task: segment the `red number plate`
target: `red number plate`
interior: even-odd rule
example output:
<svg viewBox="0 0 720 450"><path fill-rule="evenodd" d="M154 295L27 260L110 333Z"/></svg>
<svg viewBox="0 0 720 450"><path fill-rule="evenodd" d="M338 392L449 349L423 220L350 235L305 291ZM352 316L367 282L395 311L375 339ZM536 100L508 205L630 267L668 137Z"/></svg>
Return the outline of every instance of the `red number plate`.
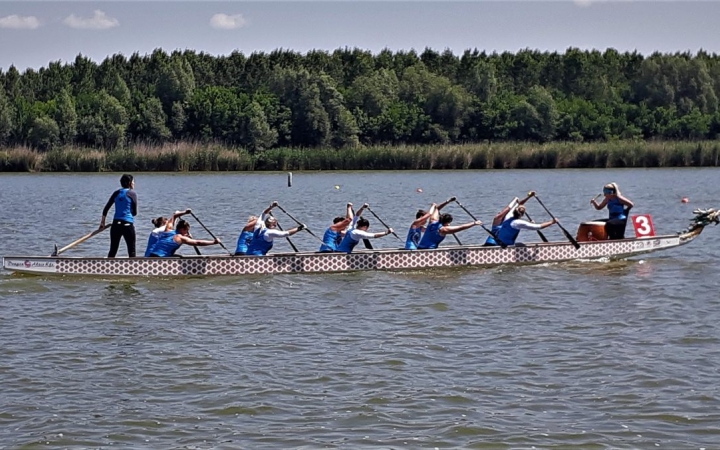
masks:
<svg viewBox="0 0 720 450"><path fill-rule="evenodd" d="M631 218L635 233L635 238L651 237L655 236L652 220L650 215L632 215Z"/></svg>

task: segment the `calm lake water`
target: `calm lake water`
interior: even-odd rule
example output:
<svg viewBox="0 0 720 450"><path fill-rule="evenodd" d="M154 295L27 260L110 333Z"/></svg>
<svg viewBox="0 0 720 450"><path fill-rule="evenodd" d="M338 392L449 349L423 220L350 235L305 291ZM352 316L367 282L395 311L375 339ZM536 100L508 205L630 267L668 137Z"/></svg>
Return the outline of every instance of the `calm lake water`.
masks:
<svg viewBox="0 0 720 450"><path fill-rule="evenodd" d="M15 276L0 271L0 448L181 448L185 449L376 448L386 449L623 448L710 449L720 446L720 260L720 229L709 228L691 245L625 261L415 272L134 280ZM651 213L658 235L684 229L695 207L717 207L719 169L657 170L295 173L293 188L287 188L286 174L137 174L136 187L140 204L138 252L143 252L152 217L189 207L231 248L246 217L275 200L319 234L348 200L358 205L365 201L403 236L415 210L454 195L486 222L510 199L534 189L573 234L578 222L606 215L592 210L588 202L607 182L616 181L636 205L634 213ZM119 185L119 175L1 175L0 202L5 212L0 223L0 255L49 255L55 242L62 247L97 226L106 199ZM70 251L66 255L105 255L110 237L104 233ZM315 250L318 242L302 232L294 241L300 249ZM459 235L463 243L477 243L485 238L478 227ZM537 221L548 217L533 199L528 210ZM375 241L378 246L395 247L400 243L391 236ZM448 209L460 224L468 218L452 204ZM546 234L557 241L563 236L553 227ZM192 224L195 237L208 237L199 226ZM533 234L522 234L524 242L538 240ZM276 251L289 251L285 242L276 245ZM282 226L293 225L278 212Z"/></svg>

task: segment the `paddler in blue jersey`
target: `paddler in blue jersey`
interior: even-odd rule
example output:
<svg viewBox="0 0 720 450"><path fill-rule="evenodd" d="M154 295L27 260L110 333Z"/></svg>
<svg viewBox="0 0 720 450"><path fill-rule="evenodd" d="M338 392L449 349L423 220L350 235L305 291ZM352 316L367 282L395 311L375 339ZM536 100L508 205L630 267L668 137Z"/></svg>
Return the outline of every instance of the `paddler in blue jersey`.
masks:
<svg viewBox="0 0 720 450"><path fill-rule="evenodd" d="M129 257L136 257L136 234L134 226L134 218L137 214L137 198L134 188L134 176L127 174L123 174L120 180L121 188L114 192L106 204L103 210L99 228L101 229L105 228L106 217L111 206L114 206L114 214L112 224L110 230L110 249L108 253L108 258L113 258L116 256L121 238L125 240Z"/></svg>
<svg viewBox="0 0 720 450"><path fill-rule="evenodd" d="M149 257L170 257L175 256L176 251L184 244L194 246L207 246L221 243L217 238L211 241L194 239L190 237L190 226L188 222L180 219L175 227L174 221L167 221L165 231L160 235L150 251Z"/></svg>
<svg viewBox="0 0 720 450"><path fill-rule="evenodd" d="M166 225L169 220L173 222L182 216L191 213L191 209L188 209L184 211L177 211L169 218L161 216L151 221L155 228L153 230L148 238L148 241L144 255L144 257L149 257L152 249L155 244L158 240L161 234L165 232Z"/></svg>
<svg viewBox="0 0 720 450"><path fill-rule="evenodd" d="M346 233L337 249L338 252L351 253L360 240L378 238L389 235L393 232L393 228L388 228L385 232L375 233L371 233L367 231L371 223L365 217L360 217L363 211L370 206L366 203L357 211L357 214L353 218L349 229Z"/></svg>
<svg viewBox="0 0 720 450"><path fill-rule="evenodd" d="M432 203L428 211L422 210L417 211L415 220L409 228L404 249L407 250L417 250L423 232L425 231L427 222L433 214L433 212L440 210L448 204L456 200L456 197L452 197L439 205Z"/></svg>
<svg viewBox="0 0 720 450"><path fill-rule="evenodd" d="M522 200L520 200L516 197L511 201L509 205L504 208L498 213L495 216L492 223L491 232L496 235L505 220L511 217L512 212L519 206L523 205L536 194L533 190ZM494 246L498 245L492 235L491 235L486 239L485 246Z"/></svg>
<svg viewBox="0 0 720 450"><path fill-rule="evenodd" d="M605 228L608 238L612 240L617 239L623 239L627 220L627 212L634 206L633 202L621 194L617 183L608 183L603 188L603 193L604 197L601 203L598 204L594 198L589 202L596 210L600 210L607 206L610 218L602 220L606 222Z"/></svg>
<svg viewBox="0 0 720 450"><path fill-rule="evenodd" d="M277 220L271 214L272 209L279 204L274 200L269 207L264 210L260 217L256 222L253 232L253 236L248 246L247 255L261 256L265 255L272 249L274 239L279 238L285 238L291 236L304 229L305 225L300 225L292 229L283 231L277 229Z"/></svg>
<svg viewBox="0 0 720 450"><path fill-rule="evenodd" d="M456 226L449 226L453 219L452 215L448 214L442 214L436 209L432 214L430 218L430 222L421 238L417 248L420 249L436 249L448 234L454 234L461 231L466 230L474 226L483 225L480 220Z"/></svg>
<svg viewBox="0 0 720 450"><path fill-rule="evenodd" d="M533 230L535 231L544 229L558 222L557 217L551 220L540 224L536 224L522 219L525 213L525 206L519 206L515 208L510 217L503 221L496 235L499 240L507 246L514 245L521 230Z"/></svg>
<svg viewBox="0 0 720 450"><path fill-rule="evenodd" d="M249 245L252 240L255 226L258 220L257 216L251 215L248 219L239 236L237 241L236 248L234 255L238 256L247 255Z"/></svg>
<svg viewBox="0 0 720 450"><path fill-rule="evenodd" d="M354 216L352 208L352 203L347 203L346 208L346 213L345 217L339 216L334 218L332 224L326 230L323 236L323 242L318 251L322 253L332 252L336 252L344 236L344 232L351 223Z"/></svg>

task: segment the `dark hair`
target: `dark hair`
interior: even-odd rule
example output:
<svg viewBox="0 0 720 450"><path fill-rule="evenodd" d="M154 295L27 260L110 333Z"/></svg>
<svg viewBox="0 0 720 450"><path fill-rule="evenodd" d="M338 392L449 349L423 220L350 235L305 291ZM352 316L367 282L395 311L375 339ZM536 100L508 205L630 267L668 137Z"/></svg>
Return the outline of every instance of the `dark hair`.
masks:
<svg viewBox="0 0 720 450"><path fill-rule="evenodd" d="M345 218L340 216L333 218L333 224L336 224L345 220Z"/></svg>
<svg viewBox="0 0 720 450"><path fill-rule="evenodd" d="M522 217L525 212L525 207L523 206L519 206L513 211L513 215L514 219L518 219Z"/></svg>
<svg viewBox="0 0 720 450"><path fill-rule="evenodd" d="M416 214L416 219L418 219L428 213L425 210L419 209Z"/></svg>
<svg viewBox="0 0 720 450"><path fill-rule="evenodd" d="M181 229L189 228L189 223L185 220L181 219L177 222L176 229L177 230Z"/></svg>
<svg viewBox="0 0 720 450"><path fill-rule="evenodd" d="M367 227L369 227L370 223L369 222L366 218L362 217L361 217L357 220L356 224L356 228Z"/></svg>
<svg viewBox="0 0 720 450"><path fill-rule="evenodd" d="M151 221L151 222L156 228L162 226L165 221L166 221L165 217L161 216L159 216Z"/></svg>
<svg viewBox="0 0 720 450"><path fill-rule="evenodd" d="M133 182L134 178L132 175L128 174L123 174L120 179L120 183L123 188L130 188L131 183Z"/></svg>
<svg viewBox="0 0 720 450"><path fill-rule="evenodd" d="M439 220L442 225L447 225L453 221L453 218L451 214L447 213L440 215Z"/></svg>

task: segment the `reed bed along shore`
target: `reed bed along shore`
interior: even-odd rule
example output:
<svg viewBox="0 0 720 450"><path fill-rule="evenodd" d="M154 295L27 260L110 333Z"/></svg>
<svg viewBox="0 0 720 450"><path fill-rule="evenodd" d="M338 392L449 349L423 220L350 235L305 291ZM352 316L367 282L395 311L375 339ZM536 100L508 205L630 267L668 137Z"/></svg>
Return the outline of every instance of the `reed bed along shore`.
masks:
<svg viewBox="0 0 720 450"><path fill-rule="evenodd" d="M413 170L452 169L526 169L652 167L720 167L720 141L617 141L601 143L577 143L557 142L540 145L531 143L496 143L449 145L403 146L380 146L338 149L275 149L251 154L244 150L220 145L181 142L159 146L137 145L109 152L70 147L43 152L24 147L0 149L0 172L132 172L155 171L175 172L198 171L304 171L327 170Z"/></svg>

